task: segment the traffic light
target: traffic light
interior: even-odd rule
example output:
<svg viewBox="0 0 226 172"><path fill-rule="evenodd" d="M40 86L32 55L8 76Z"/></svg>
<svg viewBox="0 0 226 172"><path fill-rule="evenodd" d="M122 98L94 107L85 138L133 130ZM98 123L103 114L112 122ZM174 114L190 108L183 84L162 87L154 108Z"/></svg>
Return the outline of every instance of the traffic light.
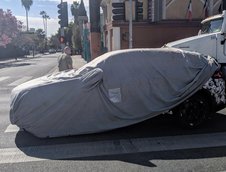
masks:
<svg viewBox="0 0 226 172"><path fill-rule="evenodd" d="M68 27L68 7L67 2L63 2L57 5L57 7L59 8L58 12L59 14L58 19L59 17L59 22L57 23L59 23L61 27Z"/></svg>
<svg viewBox="0 0 226 172"><path fill-rule="evenodd" d="M64 36L60 36L59 39L59 40L61 44L65 43L65 39Z"/></svg>
<svg viewBox="0 0 226 172"><path fill-rule="evenodd" d="M138 21L143 20L143 2L139 2L138 0L136 2L136 20Z"/></svg>
<svg viewBox="0 0 226 172"><path fill-rule="evenodd" d="M117 21L120 20L125 20L125 3L112 3L112 8L113 18L112 16L113 20Z"/></svg>

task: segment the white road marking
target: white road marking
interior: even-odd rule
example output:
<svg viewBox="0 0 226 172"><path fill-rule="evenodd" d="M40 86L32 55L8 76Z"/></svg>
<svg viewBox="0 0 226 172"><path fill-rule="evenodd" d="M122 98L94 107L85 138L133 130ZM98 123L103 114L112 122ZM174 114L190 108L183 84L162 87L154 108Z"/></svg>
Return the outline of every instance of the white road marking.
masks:
<svg viewBox="0 0 226 172"><path fill-rule="evenodd" d="M11 77L6 76L4 77L0 77L0 82L5 80Z"/></svg>
<svg viewBox="0 0 226 172"><path fill-rule="evenodd" d="M85 142L66 144L54 145L38 146L34 146L18 148L6 148L0 149L0 164L12 163L29 162L34 161L53 160L64 159L77 158L108 155L125 154L135 153L150 152L161 151L178 150L185 149L202 148L217 147L226 145L226 131L221 133L200 134L194 135L170 136L165 137L143 138L122 139L118 140L111 140L91 142Z"/></svg>
<svg viewBox="0 0 226 172"><path fill-rule="evenodd" d="M6 129L4 132L7 133L14 132L23 131L23 129L21 129L15 125L10 124Z"/></svg>
<svg viewBox="0 0 226 172"><path fill-rule="evenodd" d="M31 79L33 77L31 76L27 76L23 77L15 81L8 85L9 86L16 86L21 84Z"/></svg>
<svg viewBox="0 0 226 172"><path fill-rule="evenodd" d="M10 98L10 95L1 93L0 100L1 104L3 102L9 102ZM1 106L1 108L2 108L2 107Z"/></svg>

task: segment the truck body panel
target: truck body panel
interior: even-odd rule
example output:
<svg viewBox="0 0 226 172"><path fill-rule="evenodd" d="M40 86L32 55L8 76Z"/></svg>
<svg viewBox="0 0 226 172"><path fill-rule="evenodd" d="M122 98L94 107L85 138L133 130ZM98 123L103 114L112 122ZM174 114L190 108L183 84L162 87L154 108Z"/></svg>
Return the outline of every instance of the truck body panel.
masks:
<svg viewBox="0 0 226 172"><path fill-rule="evenodd" d="M220 64L225 64L226 62L226 41L225 43L226 37L226 13L224 10L223 14L210 17L206 19L201 22L202 26L200 30L198 35L196 36L191 37L168 43L163 47L173 47L178 48L183 50L192 51L198 52L202 54L211 56L215 58Z"/></svg>
<svg viewBox="0 0 226 172"><path fill-rule="evenodd" d="M205 55L209 55L215 58L217 57L217 46L216 48L217 42L217 34L215 33L211 33L213 34L205 35L201 35L195 36L188 38L187 38L173 42L166 44L166 47L173 47L178 48L183 50L192 51L198 52Z"/></svg>

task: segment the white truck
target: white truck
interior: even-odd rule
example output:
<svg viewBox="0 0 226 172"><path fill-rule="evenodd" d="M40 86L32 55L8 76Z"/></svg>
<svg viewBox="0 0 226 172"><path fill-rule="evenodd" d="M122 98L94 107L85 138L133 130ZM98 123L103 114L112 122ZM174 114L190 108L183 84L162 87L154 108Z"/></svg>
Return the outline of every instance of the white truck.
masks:
<svg viewBox="0 0 226 172"><path fill-rule="evenodd" d="M210 55L210 56L215 58L220 64L222 64L226 63L226 42L225 44L226 36L226 11L223 11L223 14L218 15L210 17L206 19L201 22L201 28L198 35L166 44L165 46L168 47L173 47L189 51L195 51L206 55Z"/></svg>
<svg viewBox="0 0 226 172"><path fill-rule="evenodd" d="M216 59L217 62L221 65L221 69L203 86L203 88L187 100L178 106L174 110L173 108L173 113L181 122L187 126L192 127L198 126L200 124L206 119L210 118L215 112L225 107L226 103L225 94L226 66L226 11L222 11L224 13L217 15L204 19L201 23L201 28L197 36L190 37L166 44L164 47L173 47L188 51L193 51L198 52L205 55L208 55Z"/></svg>

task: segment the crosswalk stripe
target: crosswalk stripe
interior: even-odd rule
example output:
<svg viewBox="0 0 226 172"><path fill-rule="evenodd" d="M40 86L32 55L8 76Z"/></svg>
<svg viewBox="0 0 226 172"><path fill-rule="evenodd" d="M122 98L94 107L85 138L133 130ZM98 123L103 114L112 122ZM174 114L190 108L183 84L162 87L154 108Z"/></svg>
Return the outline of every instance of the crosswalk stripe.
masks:
<svg viewBox="0 0 226 172"><path fill-rule="evenodd" d="M5 80L9 78L8 76L4 77L0 77L0 82Z"/></svg>
<svg viewBox="0 0 226 172"><path fill-rule="evenodd" d="M3 132L8 133L14 132L23 131L23 129L21 129L15 125L10 124L6 129L6 130Z"/></svg>
<svg viewBox="0 0 226 172"><path fill-rule="evenodd" d="M97 156L113 155L122 154L139 153L161 151L180 150L187 149L202 148L206 148L217 147L226 145L226 131L221 133L215 133L203 134L191 135L173 136L145 138L119 139L121 140L108 140L102 141L71 143L72 144L49 145L35 146L16 148L4 148L0 149L0 164L11 163L15 163L37 161L41 161L50 159L53 160L88 157Z"/></svg>
<svg viewBox="0 0 226 172"><path fill-rule="evenodd" d="M15 81L8 85L9 86L16 86L25 82L31 79L33 77L31 76L26 76L24 77L19 79Z"/></svg>

